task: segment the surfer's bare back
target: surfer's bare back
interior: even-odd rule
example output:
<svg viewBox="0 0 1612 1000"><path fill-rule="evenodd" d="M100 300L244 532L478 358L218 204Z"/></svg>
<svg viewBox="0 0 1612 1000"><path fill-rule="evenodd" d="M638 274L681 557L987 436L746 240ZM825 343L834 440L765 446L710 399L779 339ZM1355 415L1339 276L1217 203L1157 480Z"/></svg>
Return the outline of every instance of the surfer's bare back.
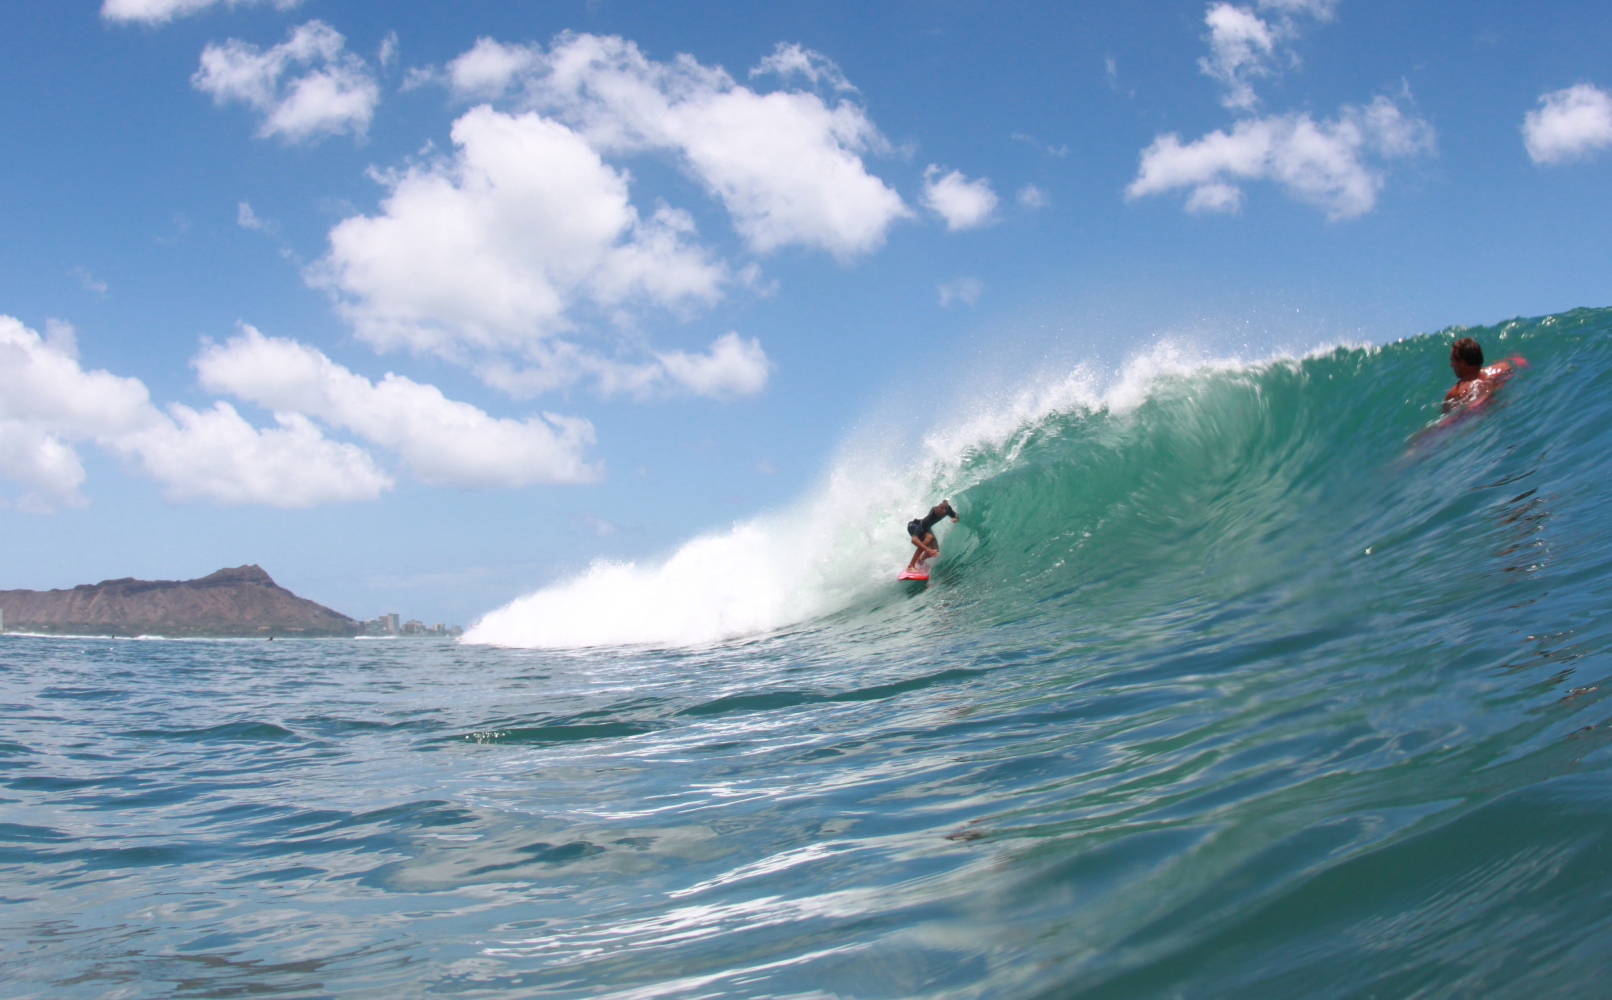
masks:
<svg viewBox="0 0 1612 1000"><path fill-rule="evenodd" d="M1456 384L1446 393L1442 405L1442 412L1448 414L1458 410L1473 409L1484 403L1517 368L1525 367L1527 362L1517 354L1485 368L1482 348L1474 338L1464 337L1451 344L1450 365L1457 379Z"/></svg>
<svg viewBox="0 0 1612 1000"><path fill-rule="evenodd" d="M942 518L949 516L954 522L958 522L958 516L947 500L943 499L939 504L932 508L925 517L911 520L907 526L910 538L916 549L907 568L910 573L921 560L939 556L939 546L932 529Z"/></svg>

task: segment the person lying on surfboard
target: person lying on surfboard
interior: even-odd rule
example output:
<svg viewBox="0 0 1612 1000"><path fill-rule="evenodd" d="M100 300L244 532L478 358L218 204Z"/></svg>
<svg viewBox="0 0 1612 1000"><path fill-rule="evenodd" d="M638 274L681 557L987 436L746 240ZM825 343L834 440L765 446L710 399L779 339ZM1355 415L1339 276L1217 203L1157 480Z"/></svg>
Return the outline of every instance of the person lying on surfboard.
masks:
<svg viewBox="0 0 1612 1000"><path fill-rule="evenodd" d="M907 568L909 572L913 571L920 561L939 556L939 548L932 529L936 523L948 515L954 522L958 521L958 516L947 500L943 499L939 504L932 508L926 516L909 522L907 528L910 538L916 549Z"/></svg>
<svg viewBox="0 0 1612 1000"><path fill-rule="evenodd" d="M1458 381L1446 394L1442 403L1442 413L1449 414L1456 411L1473 409L1484 403L1513 372L1518 367L1525 367L1527 362L1517 354L1485 368L1482 348L1474 338L1464 337L1451 344L1450 365Z"/></svg>

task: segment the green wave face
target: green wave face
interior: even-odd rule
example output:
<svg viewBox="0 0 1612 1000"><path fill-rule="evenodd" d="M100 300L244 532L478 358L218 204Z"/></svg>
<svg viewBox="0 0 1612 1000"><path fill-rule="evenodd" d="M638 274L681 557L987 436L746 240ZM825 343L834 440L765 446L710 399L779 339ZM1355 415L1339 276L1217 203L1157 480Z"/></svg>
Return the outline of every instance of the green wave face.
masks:
<svg viewBox="0 0 1612 1000"><path fill-rule="evenodd" d="M1569 453L1561 445L1598 434L1593 373L1607 371L1612 310L1580 310L1560 316L1419 336L1382 347L1338 349L1306 358L1162 377L1136 407L1119 413L1108 407L1055 412L1024 426L1003 443L973 449L949 478L965 519L950 530L935 577L983 623L1027 619L1112 642L1118 632L1199 621L1206 615L1241 617L1281 612L1294 618L1364 626L1381 607L1434 604L1466 589L1484 551L1505 548L1513 536L1502 501L1552 480L1569 488L1606 461L1597 446ZM1530 364L1499 391L1485 411L1449 426L1437 427L1442 393L1453 381L1447 365L1448 345L1455 336L1476 336L1492 360L1520 353Z"/></svg>

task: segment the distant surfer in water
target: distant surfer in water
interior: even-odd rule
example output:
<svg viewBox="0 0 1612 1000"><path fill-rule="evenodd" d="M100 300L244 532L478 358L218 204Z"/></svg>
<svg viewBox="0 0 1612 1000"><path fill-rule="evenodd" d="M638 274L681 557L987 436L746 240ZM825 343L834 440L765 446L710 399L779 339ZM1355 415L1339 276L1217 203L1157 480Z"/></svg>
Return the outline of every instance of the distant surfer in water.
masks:
<svg viewBox="0 0 1612 1000"><path fill-rule="evenodd" d="M1526 360L1516 355L1485 368L1482 348L1474 338L1464 337L1451 344L1450 365L1457 379L1456 383L1446 394L1442 403L1442 411L1445 415L1474 409L1484 403L1514 371L1516 367L1526 367Z"/></svg>
<svg viewBox="0 0 1612 1000"><path fill-rule="evenodd" d="M938 543L932 529L943 518L949 516L954 522L958 522L958 516L947 500L943 499L939 504L932 508L926 516L909 522L907 528L911 540L915 547L915 552L906 569L910 572L924 559L938 557L939 553Z"/></svg>

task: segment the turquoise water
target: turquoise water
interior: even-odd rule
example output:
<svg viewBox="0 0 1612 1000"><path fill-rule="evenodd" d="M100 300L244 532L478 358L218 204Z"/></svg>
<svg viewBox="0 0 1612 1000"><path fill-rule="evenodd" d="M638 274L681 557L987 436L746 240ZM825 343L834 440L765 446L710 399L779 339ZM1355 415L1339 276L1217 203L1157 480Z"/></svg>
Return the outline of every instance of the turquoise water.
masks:
<svg viewBox="0 0 1612 1000"><path fill-rule="evenodd" d="M800 590L774 595L763 577L730 594L686 585L752 543L755 525L687 546L662 567L610 568L503 609L496 645L373 641L290 642L0 638L0 981L5 997L743 997L842 998L1579 997L1603 995L1612 942L1612 802L1607 767L1612 520L1606 509L1612 310L1584 311L1471 332L1495 355L1519 351L1531 363L1481 415L1411 441L1437 414L1448 333L1286 361L1158 368L1122 393L1033 407L997 429L940 443L896 495L856 493L872 520L817 529ZM962 510L929 586L894 583L904 521L942 490ZM684 609L648 642L607 607L614 586ZM848 485L831 486L804 512L844 514Z"/></svg>

